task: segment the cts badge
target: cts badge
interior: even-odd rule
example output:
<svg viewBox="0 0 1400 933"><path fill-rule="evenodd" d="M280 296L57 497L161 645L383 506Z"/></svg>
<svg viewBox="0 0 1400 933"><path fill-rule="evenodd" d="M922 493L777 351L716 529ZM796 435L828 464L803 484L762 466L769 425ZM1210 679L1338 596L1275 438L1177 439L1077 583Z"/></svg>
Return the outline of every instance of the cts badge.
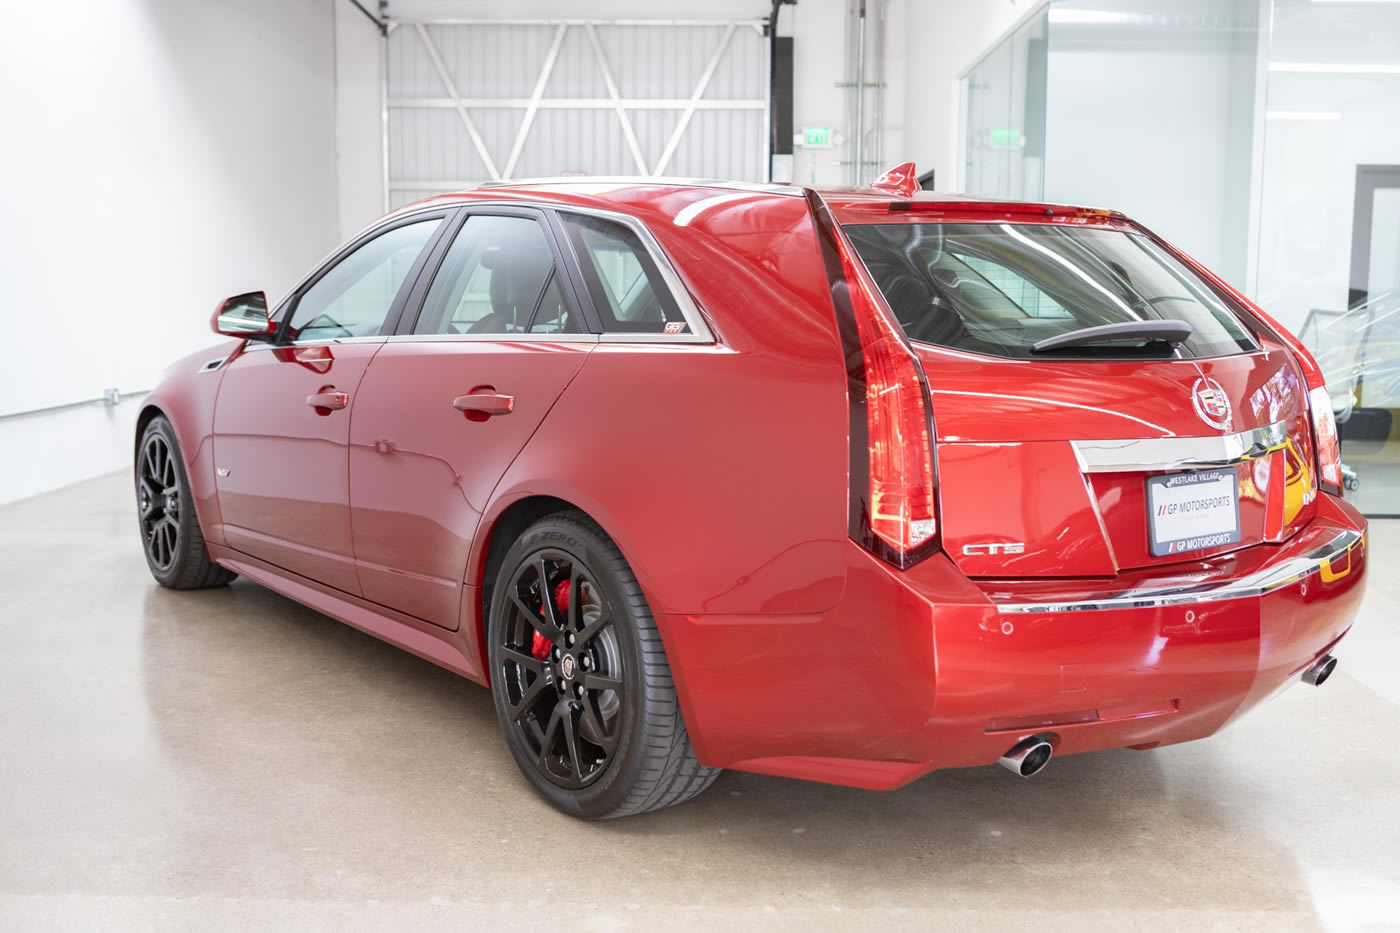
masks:
<svg viewBox="0 0 1400 933"><path fill-rule="evenodd" d="M1024 553L1024 543L1015 542L1013 543L984 543L963 545L962 552L965 556L989 556L1019 554Z"/></svg>
<svg viewBox="0 0 1400 933"><path fill-rule="evenodd" d="M1229 428L1231 417L1231 407L1228 397L1219 383L1212 379L1203 377L1196 380L1192 390L1192 399L1195 410L1202 420L1210 426L1222 430Z"/></svg>

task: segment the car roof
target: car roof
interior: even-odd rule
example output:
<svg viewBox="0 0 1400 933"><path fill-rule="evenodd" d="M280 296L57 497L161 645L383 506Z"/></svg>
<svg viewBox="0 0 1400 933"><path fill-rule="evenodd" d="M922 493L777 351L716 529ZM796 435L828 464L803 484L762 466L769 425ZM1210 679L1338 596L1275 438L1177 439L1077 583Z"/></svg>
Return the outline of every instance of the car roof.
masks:
<svg viewBox="0 0 1400 933"><path fill-rule="evenodd" d="M399 209L485 200L525 200L558 205L571 205L631 212L643 205L664 214L675 214L688 202L672 196L685 191L705 192L709 197L720 192L743 196L805 197L809 189L846 219L889 215L895 211L1011 215L1075 216L1090 221L1111 222L1127 220L1120 212L1067 204L994 198L920 189L908 196L872 187L824 186L749 182L715 179L624 176L567 176L487 182L476 188L441 194Z"/></svg>

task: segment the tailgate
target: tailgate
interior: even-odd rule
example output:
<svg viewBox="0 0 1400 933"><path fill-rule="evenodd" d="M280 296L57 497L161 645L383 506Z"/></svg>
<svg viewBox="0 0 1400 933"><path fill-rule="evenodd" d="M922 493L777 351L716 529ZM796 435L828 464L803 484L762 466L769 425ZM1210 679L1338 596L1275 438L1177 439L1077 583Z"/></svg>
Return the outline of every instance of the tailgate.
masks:
<svg viewBox="0 0 1400 933"><path fill-rule="evenodd" d="M1295 364L1280 347L1268 346L1257 352L1204 360L1050 362L976 359L927 345L916 345L930 384L936 428L940 509L945 550L969 576L1094 576L1194 559L1285 538L1311 516L1316 489L1304 382ZM1177 551L1153 547L1148 488L1151 477L1210 479L1213 492L1175 497L1168 506L1160 489L1154 503L1158 512L1214 499L1234 478L1238 500L1238 534L1190 539ZM1159 519L1159 532L1173 533L1166 519Z"/></svg>

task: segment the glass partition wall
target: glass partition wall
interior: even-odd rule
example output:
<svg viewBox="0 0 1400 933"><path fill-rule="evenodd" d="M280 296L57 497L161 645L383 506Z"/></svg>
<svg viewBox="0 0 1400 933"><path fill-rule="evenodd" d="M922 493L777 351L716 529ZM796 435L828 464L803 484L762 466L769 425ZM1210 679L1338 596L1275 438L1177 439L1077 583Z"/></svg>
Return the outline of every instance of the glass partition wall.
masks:
<svg viewBox="0 0 1400 933"><path fill-rule="evenodd" d="M1301 336L1323 365L1339 424L1350 499L1369 516L1400 516L1400 119L1400 2L1344 2L1340 0L1057 0L1040 8L969 70L963 80L961 189L971 194L1105 206L1121 209L1202 260Z"/></svg>
<svg viewBox="0 0 1400 933"><path fill-rule="evenodd" d="M983 58L965 78L962 91L966 117L964 132L964 188L970 192L990 196L1036 200L1043 197L1045 132L1048 7L1041 9Z"/></svg>
<svg viewBox="0 0 1400 933"><path fill-rule="evenodd" d="M1312 347L1325 371L1338 422L1351 499L1369 515L1400 515L1400 119L1400 4L1274 0L1268 48L1266 101L1263 128L1256 299Z"/></svg>

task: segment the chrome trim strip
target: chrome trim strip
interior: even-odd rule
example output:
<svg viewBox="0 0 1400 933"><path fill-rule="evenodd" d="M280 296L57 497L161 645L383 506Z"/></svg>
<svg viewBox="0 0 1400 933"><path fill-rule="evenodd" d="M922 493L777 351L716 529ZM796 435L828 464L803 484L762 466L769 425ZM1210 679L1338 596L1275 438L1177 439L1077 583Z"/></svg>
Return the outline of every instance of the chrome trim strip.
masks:
<svg viewBox="0 0 1400 933"><path fill-rule="evenodd" d="M383 343L391 338L381 335L329 338L320 338L303 341L294 341L283 344L275 344L262 341L249 341L245 346L243 352L245 353L263 350L316 347L324 346L331 347L338 345Z"/></svg>
<svg viewBox="0 0 1400 933"><path fill-rule="evenodd" d="M589 333L567 333L525 332L519 333L443 334L411 334L391 335L384 339L390 343L451 342L480 342L513 343L530 342L592 344L598 343L601 335Z"/></svg>
<svg viewBox="0 0 1400 933"><path fill-rule="evenodd" d="M1287 442L1286 422L1281 421L1262 427L1227 435L1110 440L1070 441L1082 473L1143 472L1228 466L1262 457L1284 448Z"/></svg>
<svg viewBox="0 0 1400 933"><path fill-rule="evenodd" d="M1329 541L1306 554L1290 558L1223 585L1195 584L1152 588L1144 587L1085 600L1050 602L998 602L995 596L990 596L1000 614L1050 613L1120 609L1155 608L1262 596L1306 579L1334 560L1349 554L1353 548L1364 545L1364 533L1348 529L1340 532Z"/></svg>

